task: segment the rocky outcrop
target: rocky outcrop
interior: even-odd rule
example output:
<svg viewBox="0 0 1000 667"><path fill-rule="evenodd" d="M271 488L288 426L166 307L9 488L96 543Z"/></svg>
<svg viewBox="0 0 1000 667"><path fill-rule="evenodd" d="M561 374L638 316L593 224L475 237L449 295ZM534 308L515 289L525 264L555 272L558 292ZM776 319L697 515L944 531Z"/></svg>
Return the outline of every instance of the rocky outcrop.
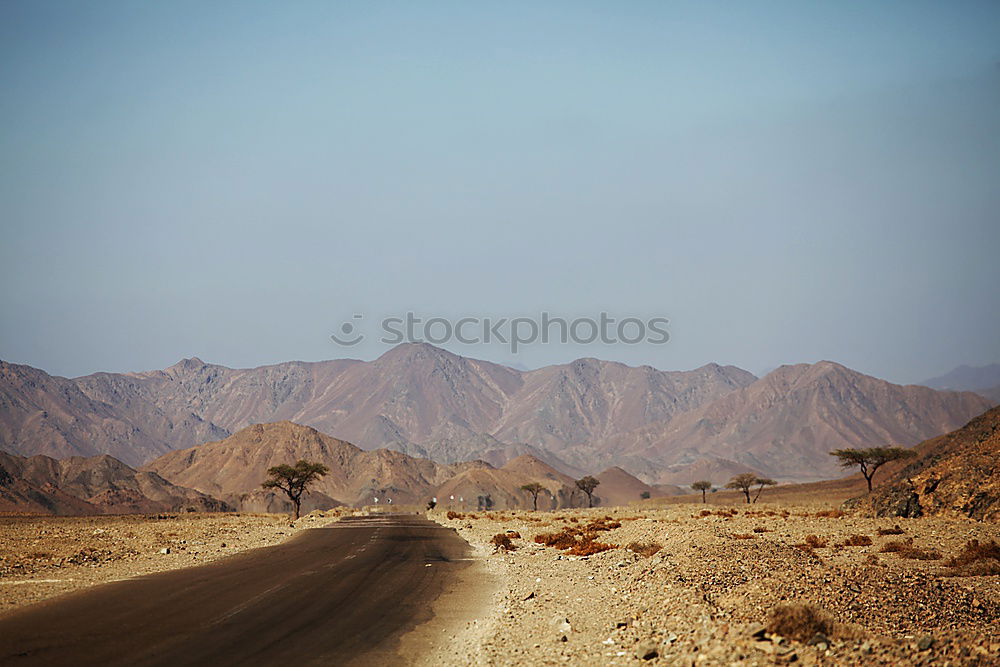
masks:
<svg viewBox="0 0 1000 667"><path fill-rule="evenodd" d="M918 455L916 459L891 474L870 496L859 501L860 506L870 508L876 515L912 517L926 515L962 516L984 521L1000 521L1000 408L993 408L958 430L924 442L914 448Z"/></svg>

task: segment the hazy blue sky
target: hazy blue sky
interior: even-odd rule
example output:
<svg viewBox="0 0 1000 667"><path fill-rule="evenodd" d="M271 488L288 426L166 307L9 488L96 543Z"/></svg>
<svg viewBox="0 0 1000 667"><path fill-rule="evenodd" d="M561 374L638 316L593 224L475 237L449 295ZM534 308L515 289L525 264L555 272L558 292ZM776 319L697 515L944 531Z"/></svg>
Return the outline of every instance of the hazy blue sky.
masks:
<svg viewBox="0 0 1000 667"><path fill-rule="evenodd" d="M632 314L670 317L672 342L661 346L530 347L514 358L500 347L446 346L459 353L534 366L590 355L675 370L717 360L757 372L782 363L831 359L894 381L917 381L959 365L1000 361L1000 2L495 2L7 2L0 4L0 357L65 375L162 367L189 355L233 366L353 356L371 359L386 348L373 340L346 351L328 339L341 322L363 312L371 334L379 317L412 310L429 315Z"/></svg>

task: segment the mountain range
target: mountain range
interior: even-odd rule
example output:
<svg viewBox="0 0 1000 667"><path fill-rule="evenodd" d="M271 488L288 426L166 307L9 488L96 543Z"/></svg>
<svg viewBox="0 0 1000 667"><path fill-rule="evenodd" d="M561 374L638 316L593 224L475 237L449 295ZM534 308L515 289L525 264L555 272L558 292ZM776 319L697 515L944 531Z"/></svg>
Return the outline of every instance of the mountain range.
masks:
<svg viewBox="0 0 1000 667"><path fill-rule="evenodd" d="M896 385L829 362L783 366L761 378L736 367L711 364L689 371L663 371L588 358L527 371L460 356L426 344L402 344L372 361L290 362L251 369L233 369L188 358L164 370L127 374L101 373L73 379L54 377L31 367L0 362L0 448L22 455L57 456L110 454L136 467L178 450L222 439L254 424L285 420L314 428L363 450L385 449L431 460L439 467L479 459L498 471L520 456L529 455L572 477L617 466L651 484L689 484L693 475L719 475L710 481L723 483L733 472L749 470L781 479L806 480L837 476L841 471L827 452L833 448L887 444L908 446L957 428L992 405L978 394ZM421 473L429 483L441 478L429 467ZM468 474L488 475L483 467Z"/></svg>

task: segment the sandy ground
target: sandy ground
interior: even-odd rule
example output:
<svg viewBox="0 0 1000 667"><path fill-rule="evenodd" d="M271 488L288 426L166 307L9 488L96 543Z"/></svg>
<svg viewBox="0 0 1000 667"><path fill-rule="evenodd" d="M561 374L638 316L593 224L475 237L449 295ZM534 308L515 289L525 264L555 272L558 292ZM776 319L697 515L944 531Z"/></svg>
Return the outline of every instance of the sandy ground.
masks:
<svg viewBox="0 0 1000 667"><path fill-rule="evenodd" d="M313 513L293 523L288 516L271 514L178 514L72 517L0 516L0 612L101 583L204 563L249 549L277 544L308 527L328 523L339 516L337 509L326 513Z"/></svg>
<svg viewBox="0 0 1000 667"><path fill-rule="evenodd" d="M970 540L1000 539L1000 527L973 522L931 519L866 519L847 515L815 516L828 506L761 504L732 506L735 516L719 505L694 505L538 512L468 513L457 519L435 510L431 517L454 528L478 550L484 587L500 582L493 613L468 624L424 659L422 664L543 665L612 665L641 663L679 665L780 664L893 665L1000 664L1000 576L957 576L943 564ZM584 558L533 541L534 536L584 524L605 516L622 526L597 533L596 540L616 547ZM788 635L807 632L798 640L765 629L777 606L804 603L832 624L819 635L805 623L782 629ZM915 547L940 552L939 560L918 560L880 551L890 541L904 542L911 537ZM492 536L514 530L513 551L493 553ZM632 543L653 544L654 555L641 555L625 548ZM871 539L871 546L838 546L856 534ZM898 524L901 535L878 535L878 529L893 529ZM824 546L802 549L809 539Z"/></svg>
<svg viewBox="0 0 1000 667"><path fill-rule="evenodd" d="M748 664L925 665L1000 664L1000 575L960 576L945 564L970 540L1000 540L1000 525L941 519L870 519L827 511L833 506L761 502L752 506L686 504L549 512L468 513L450 519L443 510L428 516L455 531L473 546L468 556L476 561L434 604L435 618L401 640L399 650L406 662L422 665L622 665L627 664L700 665ZM338 512L310 514L293 525L285 516L246 514L63 518L0 517L0 611L95 584L210 561L246 549L278 543L306 527L327 524ZM595 522L601 527L593 539L613 547L586 557L534 542L535 536ZM808 604L829 624L819 632L803 623L779 630L768 625L776 609L789 604ZM911 540L927 561L882 551L887 543ZM513 551L498 550L490 542L498 533L510 536ZM871 545L841 546L853 536L871 539ZM878 534L897 525L901 534Z"/></svg>

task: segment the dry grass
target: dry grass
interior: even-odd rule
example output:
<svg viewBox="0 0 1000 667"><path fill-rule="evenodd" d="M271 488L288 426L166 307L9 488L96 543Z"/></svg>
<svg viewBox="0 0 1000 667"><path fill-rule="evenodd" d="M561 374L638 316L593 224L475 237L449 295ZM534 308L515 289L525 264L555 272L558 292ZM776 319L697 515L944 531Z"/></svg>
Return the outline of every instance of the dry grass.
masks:
<svg viewBox="0 0 1000 667"><path fill-rule="evenodd" d="M895 553L901 558L916 560L937 560L942 557L940 553L932 549L923 549L915 546L911 537L904 541L890 541L884 544L880 550L883 553Z"/></svg>
<svg viewBox="0 0 1000 667"><path fill-rule="evenodd" d="M734 539L754 539L755 536L752 534L734 534L730 536Z"/></svg>
<svg viewBox="0 0 1000 667"><path fill-rule="evenodd" d="M869 546L873 544L871 537L859 534L855 534L848 537L842 544L842 546L849 547L856 547Z"/></svg>
<svg viewBox="0 0 1000 667"><path fill-rule="evenodd" d="M1000 544L992 540L983 544L974 539L966 543L959 554L949 559L944 565L952 569L951 576L986 576L1000 574Z"/></svg>
<svg viewBox="0 0 1000 667"><path fill-rule="evenodd" d="M900 535L906 532L897 524L890 528L884 528L877 529L877 533L879 536L894 535Z"/></svg>
<svg viewBox="0 0 1000 667"><path fill-rule="evenodd" d="M753 533L761 534L762 533L773 532L765 527L761 526L756 526L752 529Z"/></svg>
<svg viewBox="0 0 1000 667"><path fill-rule="evenodd" d="M788 605L779 605L771 610L765 630L770 634L804 642L810 640L815 634L820 633L830 635L833 629L833 623L823 612L811 606L799 604L792 604Z"/></svg>
<svg viewBox="0 0 1000 667"><path fill-rule="evenodd" d="M645 557L651 557L663 548L661 544L654 542L645 543L635 542L631 542L626 548L631 551Z"/></svg>

